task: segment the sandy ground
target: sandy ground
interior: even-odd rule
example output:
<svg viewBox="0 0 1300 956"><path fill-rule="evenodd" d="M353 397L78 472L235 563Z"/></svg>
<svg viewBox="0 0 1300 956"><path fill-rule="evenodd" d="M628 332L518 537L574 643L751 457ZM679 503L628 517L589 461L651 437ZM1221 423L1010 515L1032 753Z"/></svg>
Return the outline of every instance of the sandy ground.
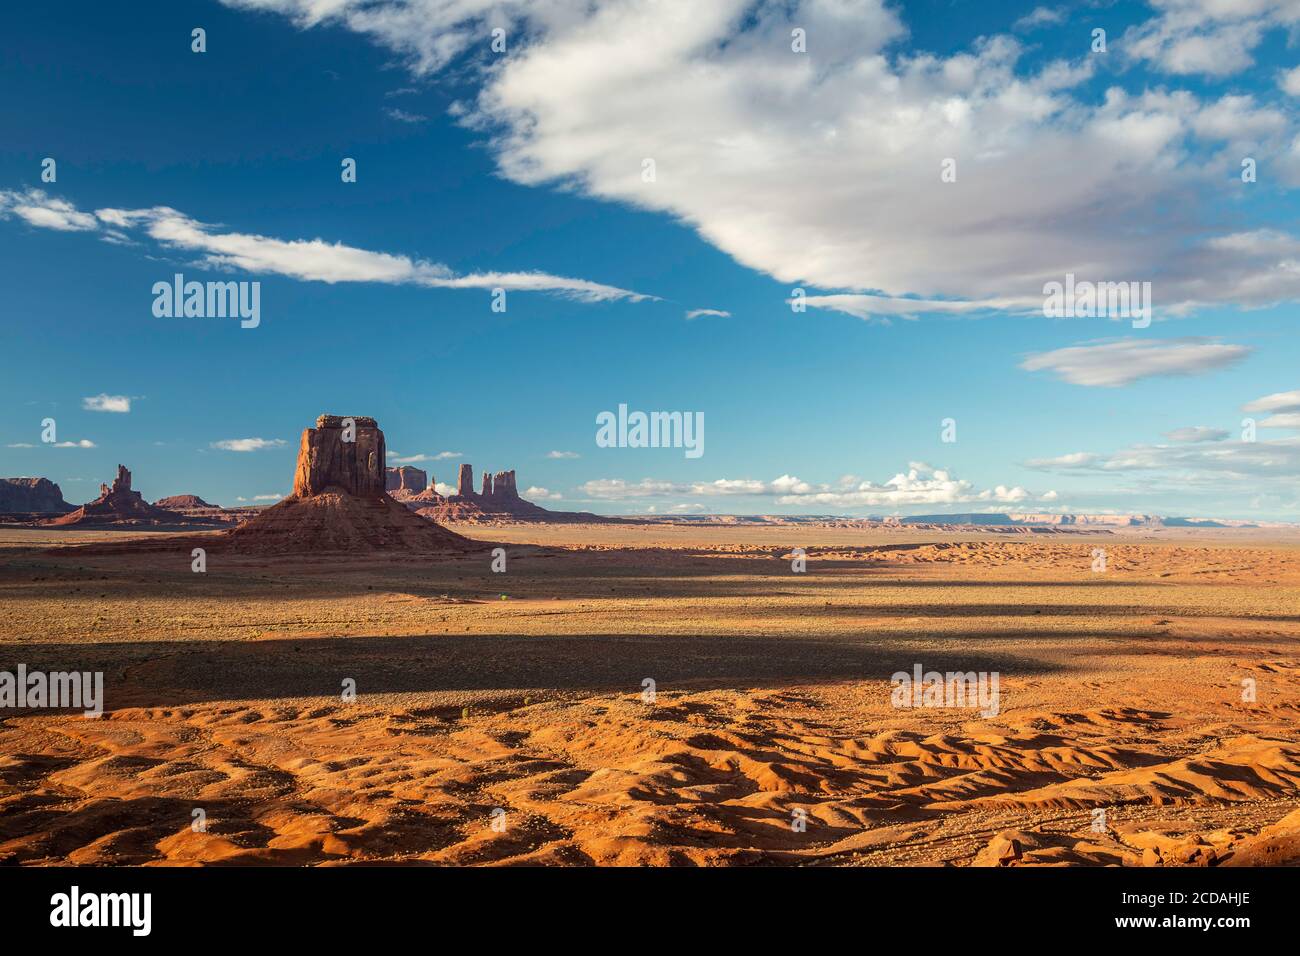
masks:
<svg viewBox="0 0 1300 956"><path fill-rule="evenodd" d="M416 863L940 865L1300 863L1300 539L1279 532L1003 535L797 527L519 526L456 529L509 544L506 573L492 573L489 552L451 560L209 557L206 574L192 573L190 552L101 555L51 547L124 538L123 534L0 530L0 670L103 670L108 712L98 721L63 712L0 710L0 862L101 864ZM1001 708L988 718L967 707L893 707L890 676L920 663L924 670L998 673ZM807 572L792 571L792 548L807 549ZM1093 571L1095 548L1105 549L1106 571Z"/></svg>

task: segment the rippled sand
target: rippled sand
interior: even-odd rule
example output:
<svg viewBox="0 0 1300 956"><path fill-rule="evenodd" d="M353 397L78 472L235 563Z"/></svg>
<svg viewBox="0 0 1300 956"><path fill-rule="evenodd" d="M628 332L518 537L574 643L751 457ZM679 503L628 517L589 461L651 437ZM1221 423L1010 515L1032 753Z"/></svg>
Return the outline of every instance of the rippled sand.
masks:
<svg viewBox="0 0 1300 956"><path fill-rule="evenodd" d="M210 557L206 574L190 572L190 553L98 554L48 548L124 536L0 530L0 669L103 670L106 717L0 710L0 862L190 864L401 862L603 864L1223 864L1300 861L1300 548L1281 534L967 535L809 527L525 526L457 529L509 543L507 573L491 573L489 552L450 560ZM891 707L891 675L919 664L926 670L997 672L1001 709L988 719L969 709ZM791 571L792 548L807 549L807 573ZM1106 550L1106 572L1093 572L1094 548ZM340 699L347 680L356 681L356 701Z"/></svg>

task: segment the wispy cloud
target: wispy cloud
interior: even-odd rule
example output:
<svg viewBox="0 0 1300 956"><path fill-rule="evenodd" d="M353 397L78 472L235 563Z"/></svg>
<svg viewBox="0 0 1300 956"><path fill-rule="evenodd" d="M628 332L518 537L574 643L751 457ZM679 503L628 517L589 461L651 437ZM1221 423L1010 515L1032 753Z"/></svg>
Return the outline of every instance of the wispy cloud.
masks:
<svg viewBox="0 0 1300 956"><path fill-rule="evenodd" d="M1106 341L1069 347L1029 356L1019 367L1031 371L1049 370L1066 382L1087 386L1114 387L1123 386L1153 376L1194 375L1229 366L1244 359L1252 351L1248 346L1223 344L1204 338L1157 339L1130 339Z"/></svg>
<svg viewBox="0 0 1300 956"><path fill-rule="evenodd" d="M552 450L545 455L549 459L576 459L581 457L578 453L570 451L556 450Z"/></svg>
<svg viewBox="0 0 1300 956"><path fill-rule="evenodd" d="M689 320L701 317L731 317L731 313L728 311L712 309L696 309L685 312L685 318Z"/></svg>
<svg viewBox="0 0 1300 956"><path fill-rule="evenodd" d="M1014 23L1013 28L1018 31L1027 32L1042 27L1062 23L1066 18L1066 11L1062 8L1051 8L1044 6L1038 6L1030 13L1020 18Z"/></svg>
<svg viewBox="0 0 1300 956"><path fill-rule="evenodd" d="M1274 393L1246 403L1240 407L1242 411L1254 413L1271 413L1300 412L1300 389L1291 391Z"/></svg>
<svg viewBox="0 0 1300 956"><path fill-rule="evenodd" d="M41 190L32 189L21 192L0 189L0 218L6 218L11 215L16 216L35 227L60 231L93 231L99 228L99 223L93 215L79 211L70 203L58 198L49 196Z"/></svg>
<svg viewBox="0 0 1300 956"><path fill-rule="evenodd" d="M412 125L427 122L428 117L421 114L416 114L397 108L387 108L383 111L386 115L395 120Z"/></svg>
<svg viewBox="0 0 1300 956"><path fill-rule="evenodd" d="M1233 439L1226 430L1198 426L1175 430L1164 435L1172 443L1137 443L1110 453L1083 451L1025 461L1026 467L1055 473L1160 473L1162 486L1195 488L1218 495L1230 493L1245 483L1254 490L1269 488L1291 492L1300 469L1300 435L1269 440ZM1300 431L1300 414L1289 410L1300 409L1300 391L1273 393L1241 405L1243 411L1278 413L1258 426Z"/></svg>
<svg viewBox="0 0 1300 956"><path fill-rule="evenodd" d="M264 439L259 437L222 440L211 443L211 447L222 450L237 452L252 452L270 448L284 446L287 441L280 439Z"/></svg>
<svg viewBox="0 0 1300 956"><path fill-rule="evenodd" d="M198 221L174 209L161 206L142 209L102 208L91 215L77 211L70 203L50 197L40 190L0 190L0 218L16 215L35 226L70 231L103 230L104 234L124 235L123 230L139 230L165 248L200 253L202 265L214 269L232 269L254 274L275 274L303 281L405 284L434 288L545 292L584 302L643 301L654 297L600 283L541 272L482 272L457 275L445 265L411 257L362 249L320 239L284 239L230 231Z"/></svg>
<svg viewBox="0 0 1300 956"><path fill-rule="evenodd" d="M127 396L102 394L82 398L82 409L88 411L117 413L129 413L131 409L131 398Z"/></svg>
<svg viewBox="0 0 1300 956"><path fill-rule="evenodd" d="M1177 429L1165 433L1164 437L1171 441L1192 443L1209 441L1214 442L1226 440L1230 434L1229 430L1204 426L1191 426Z"/></svg>
<svg viewBox="0 0 1300 956"><path fill-rule="evenodd" d="M433 455L425 454L419 454L404 456L390 451L387 456L390 461L399 464L411 464L463 458L464 454L458 451L443 451Z"/></svg>
<svg viewBox="0 0 1300 956"><path fill-rule="evenodd" d="M1132 27L1124 34L1122 47L1132 59L1148 61L1166 72L1179 75L1227 76L1252 66L1254 52L1269 31L1275 29L1295 30L1300 24L1300 9L1293 0L1249 0L1245 2L1223 2L1219 0L1151 0L1160 16Z"/></svg>

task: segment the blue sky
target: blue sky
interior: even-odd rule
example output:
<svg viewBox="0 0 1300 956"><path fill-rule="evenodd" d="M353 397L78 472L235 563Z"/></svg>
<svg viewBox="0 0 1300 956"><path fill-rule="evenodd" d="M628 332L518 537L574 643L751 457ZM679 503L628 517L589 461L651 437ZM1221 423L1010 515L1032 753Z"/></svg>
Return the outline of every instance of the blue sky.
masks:
<svg viewBox="0 0 1300 956"><path fill-rule="evenodd" d="M1300 9L1290 0L1245 0L1230 15L1208 0L1149 5L848 2L682 4L658 0L537 5L470 0L453 17L434 2L231 1L133 4L131 16L89 2L9 10L0 48L0 271L4 324L0 474L49 476L73 503L90 499L122 461L148 498L188 492L228 505L286 494L299 435L321 413L375 415L393 452L450 482L459 463L518 472L519 486L547 506L602 511L879 514L981 511L1111 511L1295 519L1300 512L1300 350L1293 330L1299 296ZM1069 272L1094 281L1151 281L1155 321L1141 329L1125 318L1045 318L1042 285ZM151 288L179 271L188 279L260 281L261 325L248 330L229 318L155 318ZM597 447L595 416L618 408L703 412L706 450ZM56 419L60 448L40 440L45 417ZM343 158L357 160L357 182L340 181ZM192 28L206 30L207 52L191 52ZM505 30L506 53L491 52L491 29ZM1242 158L1255 159L1257 181L1242 183ZM506 312L492 312L492 289L506 288ZM806 53L790 49L794 27L806 30ZM956 419L956 442L941 441L943 419ZM807 311L791 310L792 289L806 290ZM1106 29L1107 51L1092 52L1095 28ZM952 158L957 181L941 182L941 162ZM1255 441L1241 440L1245 417L1259 424ZM44 158L57 161L56 181L42 181Z"/></svg>

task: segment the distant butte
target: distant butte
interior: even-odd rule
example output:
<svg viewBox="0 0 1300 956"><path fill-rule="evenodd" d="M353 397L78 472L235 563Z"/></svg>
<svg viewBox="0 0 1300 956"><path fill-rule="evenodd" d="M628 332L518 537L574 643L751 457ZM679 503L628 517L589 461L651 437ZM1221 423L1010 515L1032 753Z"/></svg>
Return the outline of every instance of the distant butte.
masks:
<svg viewBox="0 0 1300 956"><path fill-rule="evenodd" d="M44 514L63 514L76 510L74 506L65 501L59 485L44 477L16 477L0 479L0 513L33 515Z"/></svg>
<svg viewBox="0 0 1300 956"><path fill-rule="evenodd" d="M186 494L164 497L154 502L154 506L170 510L191 509L212 509L218 507L207 502L195 495Z"/></svg>
<svg viewBox="0 0 1300 956"><path fill-rule="evenodd" d="M55 527L87 526L92 527L154 527L216 524L220 522L208 518L188 517L177 512L150 504L143 499L142 495L131 488L131 472L120 463L112 485L101 484L100 497L63 516L43 523Z"/></svg>
<svg viewBox="0 0 1300 956"><path fill-rule="evenodd" d="M622 523L622 519L581 512L557 512L543 508L519 496L514 470L482 473L479 493L473 491L473 466L465 462L459 469L456 493L448 496L437 494L432 480L420 493L409 495L393 495L418 513L439 522L480 523L484 522L515 521L546 523ZM399 469L389 468L389 487L404 487L407 478L398 479L394 475ZM416 469L409 469L423 477L424 473Z"/></svg>
<svg viewBox="0 0 1300 956"><path fill-rule="evenodd" d="M433 482L424 470L410 466L386 467L386 491L396 500L405 500L422 494Z"/></svg>

